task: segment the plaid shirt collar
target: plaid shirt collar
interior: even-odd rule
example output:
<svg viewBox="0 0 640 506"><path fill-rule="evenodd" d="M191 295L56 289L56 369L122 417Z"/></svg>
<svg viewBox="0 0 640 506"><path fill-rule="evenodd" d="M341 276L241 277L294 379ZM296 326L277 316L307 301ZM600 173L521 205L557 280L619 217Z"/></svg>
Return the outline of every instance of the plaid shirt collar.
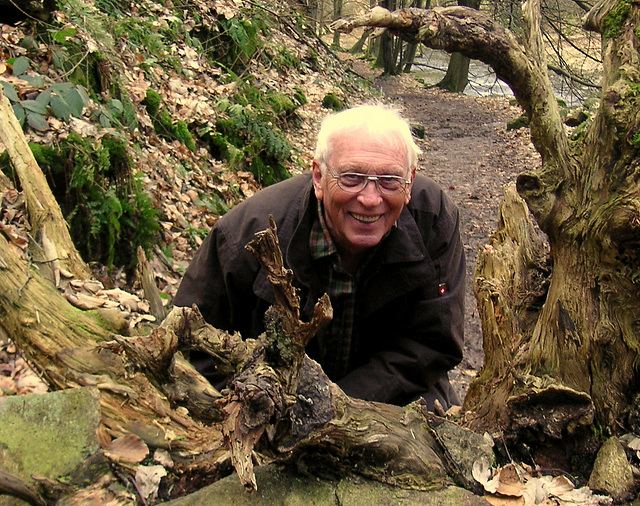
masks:
<svg viewBox="0 0 640 506"><path fill-rule="evenodd" d="M311 255L314 260L316 260L330 256L337 253L337 249L328 229L324 216L323 209L321 201L317 200L317 213L311 229L310 242Z"/></svg>

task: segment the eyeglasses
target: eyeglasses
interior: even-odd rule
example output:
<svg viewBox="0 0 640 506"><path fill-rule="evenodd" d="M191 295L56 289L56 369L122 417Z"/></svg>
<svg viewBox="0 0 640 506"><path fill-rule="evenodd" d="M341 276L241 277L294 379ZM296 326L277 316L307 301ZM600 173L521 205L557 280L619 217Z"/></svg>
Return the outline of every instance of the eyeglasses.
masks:
<svg viewBox="0 0 640 506"><path fill-rule="evenodd" d="M392 175L381 175L377 176L352 172L338 174L334 174L327 165L327 169L332 178L335 179L339 187L343 190L350 193L357 193L364 190L370 181L374 181L378 192L384 195L392 195L404 192L409 184L411 183L411 179L406 179L400 176Z"/></svg>

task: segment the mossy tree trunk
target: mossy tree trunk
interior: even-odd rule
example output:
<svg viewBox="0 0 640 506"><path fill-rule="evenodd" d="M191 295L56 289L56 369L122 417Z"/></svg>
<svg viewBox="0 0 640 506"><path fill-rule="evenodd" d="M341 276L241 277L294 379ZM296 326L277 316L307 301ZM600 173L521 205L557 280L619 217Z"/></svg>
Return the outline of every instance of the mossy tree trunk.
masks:
<svg viewBox="0 0 640 506"><path fill-rule="evenodd" d="M521 434L533 432L537 439L556 446L558 438L572 434L584 437L592 423L608 434L636 428L640 338L640 169L640 103L636 97L640 81L636 28L640 23L640 9L636 4L611 0L599 1L586 18L586 28L602 33L604 72L600 107L584 138L570 143L547 75L543 44L539 28L540 11L537 0L524 3L525 34L524 45L482 13L461 6L426 10L404 10L390 13L378 8L363 17L342 22L342 30L357 26L385 26L404 39L478 59L492 66L499 78L508 83L529 118L533 143L541 155L542 165L517 177L517 194L528 204L517 223L505 213L502 226L488 247L481 252L476 281L478 302L483 321L486 364L465 400L465 408L472 410L475 427L495 427ZM548 256L544 254L533 223L529 223L529 210L549 244ZM510 194L505 205L516 206L517 196Z"/></svg>
<svg viewBox="0 0 640 506"><path fill-rule="evenodd" d="M445 90L456 93L463 93L468 83L468 74L471 59L457 52L451 54L445 77L435 85L438 87Z"/></svg>
<svg viewBox="0 0 640 506"><path fill-rule="evenodd" d="M437 87L453 92L463 93L468 83L468 77L471 58L459 52L454 52L451 55L445 75L441 81L436 84ZM480 7L480 0L458 0L458 5L469 7L476 9Z"/></svg>

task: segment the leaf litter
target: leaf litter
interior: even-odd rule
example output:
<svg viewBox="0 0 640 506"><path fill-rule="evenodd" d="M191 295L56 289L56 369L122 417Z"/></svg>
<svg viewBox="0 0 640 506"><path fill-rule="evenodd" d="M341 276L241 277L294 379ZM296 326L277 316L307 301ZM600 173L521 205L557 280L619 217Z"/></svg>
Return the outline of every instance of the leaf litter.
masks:
<svg viewBox="0 0 640 506"><path fill-rule="evenodd" d="M482 485L486 493L483 497L486 501L495 506L567 506L574 505L591 506L608 505L613 504L612 497L594 494L589 487L576 487L572 481L564 475L541 475L532 468L524 464L511 463L494 469L485 457L474 462L472 473L474 479Z"/></svg>

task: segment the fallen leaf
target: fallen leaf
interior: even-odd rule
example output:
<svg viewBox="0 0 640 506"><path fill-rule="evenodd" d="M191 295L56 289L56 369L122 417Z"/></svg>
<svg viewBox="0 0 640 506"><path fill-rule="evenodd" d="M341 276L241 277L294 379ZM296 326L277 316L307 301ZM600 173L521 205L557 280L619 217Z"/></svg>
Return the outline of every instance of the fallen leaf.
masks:
<svg viewBox="0 0 640 506"><path fill-rule="evenodd" d="M640 438L634 436L627 444L627 445L631 450L640 451Z"/></svg>
<svg viewBox="0 0 640 506"><path fill-rule="evenodd" d="M132 464L136 464L142 461L146 457L149 452L149 448L140 437L130 434L114 439L105 449L105 454L114 461Z"/></svg>
<svg viewBox="0 0 640 506"><path fill-rule="evenodd" d="M166 468L173 468L174 464L172 457L168 451L160 448L155 450L153 458L155 462Z"/></svg>
<svg viewBox="0 0 640 506"><path fill-rule="evenodd" d="M140 493L145 500L156 496L162 478L166 476L167 472L163 466L159 465L155 465L153 466L140 466L137 468L135 477Z"/></svg>
<svg viewBox="0 0 640 506"><path fill-rule="evenodd" d="M78 308L84 310L89 310L96 309L103 306L105 302L102 298L95 297L82 293L74 293L66 292L65 295L66 299L73 305Z"/></svg>
<svg viewBox="0 0 640 506"><path fill-rule="evenodd" d="M572 490L575 489L575 485L564 475L554 477L549 486L550 493L554 495L559 496Z"/></svg>
<svg viewBox="0 0 640 506"><path fill-rule="evenodd" d="M482 457L475 461L472 468L472 475L475 480L483 486L486 492L492 493L496 492L500 481L494 477L494 471L487 457Z"/></svg>
<svg viewBox="0 0 640 506"><path fill-rule="evenodd" d="M28 245L28 241L24 232L17 227L8 224L0 223L0 231L2 231L12 243L22 249L26 249Z"/></svg>
<svg viewBox="0 0 640 506"><path fill-rule="evenodd" d="M507 497L491 495L482 496L486 501L494 506L525 506L525 499L522 497Z"/></svg>
<svg viewBox="0 0 640 506"><path fill-rule="evenodd" d="M497 470L496 475L498 482L496 493L506 496L519 497L523 495L523 491L525 488L523 484L523 476L528 478L528 474L521 468L513 464L509 464Z"/></svg>

